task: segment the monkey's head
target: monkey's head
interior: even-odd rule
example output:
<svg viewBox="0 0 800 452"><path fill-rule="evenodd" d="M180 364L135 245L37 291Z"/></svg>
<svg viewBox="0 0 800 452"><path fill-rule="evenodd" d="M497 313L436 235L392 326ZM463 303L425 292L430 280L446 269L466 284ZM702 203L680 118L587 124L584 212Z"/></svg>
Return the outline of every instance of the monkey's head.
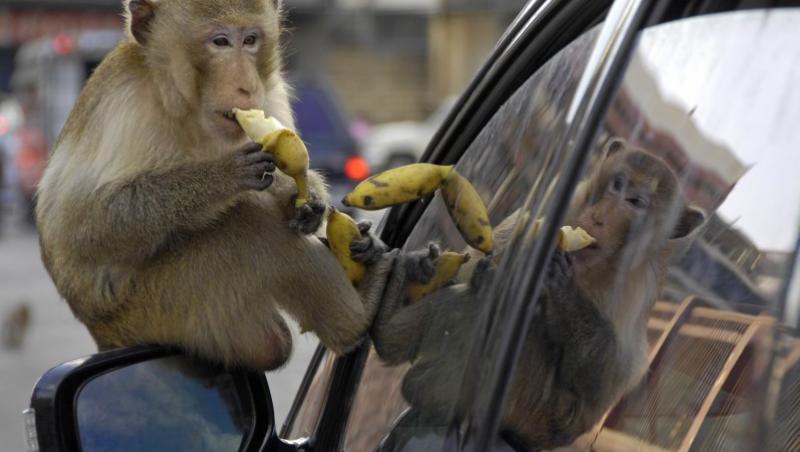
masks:
<svg viewBox="0 0 800 452"><path fill-rule="evenodd" d="M207 137L219 137L230 143L241 141L244 135L234 118L225 114L235 107L243 109L264 108L267 94L279 80L280 59L279 52L280 6L278 0L125 0L128 37L140 46L152 79L160 93L165 112L175 117L185 118L187 124L198 124Z"/></svg>
<svg viewBox="0 0 800 452"><path fill-rule="evenodd" d="M675 174L663 160L645 150L630 148L623 140L612 140L606 148L606 154L588 181L588 192L583 203L574 210L576 225L583 228L597 240L595 244L574 254L576 264L591 267L598 265L613 265L618 269L622 265L631 270L652 258L666 258L681 240L691 235L704 221L705 215L701 210L687 205Z"/></svg>

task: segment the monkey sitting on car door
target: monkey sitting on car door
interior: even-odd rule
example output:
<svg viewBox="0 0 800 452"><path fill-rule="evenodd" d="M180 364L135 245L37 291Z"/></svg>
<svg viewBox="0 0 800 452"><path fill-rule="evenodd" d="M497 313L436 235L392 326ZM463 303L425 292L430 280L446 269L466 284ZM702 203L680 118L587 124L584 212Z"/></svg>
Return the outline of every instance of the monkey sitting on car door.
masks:
<svg viewBox="0 0 800 452"><path fill-rule="evenodd" d="M705 217L704 212L685 204L675 173L661 159L644 150L633 148L621 140L613 140L606 148L604 157L577 189L564 223L581 227L598 240L594 245L569 255L557 251L549 264L536 316L529 329L512 378L501 421L501 435L522 451L564 446L591 428L611 406L638 383L647 369L646 318L663 285L670 256L692 238ZM402 382L402 393L411 408L383 444L383 450L393 450L404 442L403 427L432 425L445 428L465 414L458 393L470 394L471 388L463 391L458 382L470 384L472 373L465 366L477 320L491 297L476 297L481 287L491 286L492 262L486 257L475 265L468 282L444 288L411 305L404 305L401 283L389 281L386 296L371 331L377 353L387 364L412 363ZM495 242L500 253L510 244L520 211L506 218L495 230Z"/></svg>
<svg viewBox="0 0 800 452"><path fill-rule="evenodd" d="M286 84L282 76L279 40L281 15L279 0L125 0L127 35L96 69L85 86L58 139L39 188L37 213L43 261L57 288L79 320L86 325L100 349L143 344L175 345L202 357L227 364L267 370L277 368L289 358L293 342L281 309L319 337L320 342L336 353L345 353L357 344L371 324L383 280L395 257L367 236L355 257L369 264L371 270L360 293L351 285L334 256L316 236L330 199L324 181L315 171L308 172L312 200L301 208L294 208L295 185L290 177L274 171L273 159L247 138L238 124L226 114L233 108L259 108L293 129Z"/></svg>

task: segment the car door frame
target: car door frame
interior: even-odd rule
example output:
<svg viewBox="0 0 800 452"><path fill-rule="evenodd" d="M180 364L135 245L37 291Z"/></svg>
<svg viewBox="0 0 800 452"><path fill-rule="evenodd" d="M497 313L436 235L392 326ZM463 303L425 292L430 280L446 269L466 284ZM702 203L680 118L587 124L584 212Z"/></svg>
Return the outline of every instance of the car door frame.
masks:
<svg viewBox="0 0 800 452"><path fill-rule="evenodd" d="M428 163L449 164L457 162L475 138L504 103L524 82L556 53L598 22L604 11L612 2L608 0L593 2L587 6L566 0L531 0L508 28L480 70L461 96L429 144L421 160ZM349 354L337 358L333 369L327 397L313 437L314 450L336 450L341 442L357 387L371 344L367 340ZM426 199L389 209L380 237L391 247L401 247L431 200ZM285 437L291 429L315 373L324 356L321 345L311 362L281 431L281 436Z"/></svg>
<svg viewBox="0 0 800 452"><path fill-rule="evenodd" d="M583 3L566 0L531 0L503 35L487 61L467 88L427 147L421 161L442 164L456 163L494 114L525 80L562 48L600 21L610 7L619 8L614 23L605 23L615 33L611 46L600 61L588 69L587 85L580 96L574 129L568 173L559 183L551 219L555 218L527 260L534 278L526 285L504 295L513 297L511 310L488 327L489 334L483 338L489 345L478 349L471 358L491 364L483 367L490 370L483 378L485 391L473 400L466 430L453 426L445 447L449 450L487 450L499 430L500 412L521 344L513 338L526 334L535 305L527 300L535 299L541 284L540 276L554 247L554 238L572 192L586 163L594 136L626 69L639 31L652 25L687 17L743 8L737 1L701 0L682 2L674 0L651 0L603 1ZM324 408L313 439L317 450L334 450L339 447L360 377L371 344L366 340L353 352L336 360ZM401 247L431 200L427 199L392 208L386 216L381 237L390 246ZM322 356L319 352L312 361L283 429L283 435L289 431Z"/></svg>

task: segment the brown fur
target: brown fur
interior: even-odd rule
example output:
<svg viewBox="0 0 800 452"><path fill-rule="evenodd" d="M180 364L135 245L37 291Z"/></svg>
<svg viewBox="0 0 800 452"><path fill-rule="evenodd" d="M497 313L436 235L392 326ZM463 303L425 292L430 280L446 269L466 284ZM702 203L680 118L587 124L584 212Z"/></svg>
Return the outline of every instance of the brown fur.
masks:
<svg viewBox="0 0 800 452"><path fill-rule="evenodd" d="M607 410L640 381L646 369L646 317L662 286L667 269L667 260L679 241L687 241L705 217L702 213L685 205L676 178L662 160L619 141L579 187L564 224L582 227L599 240L597 248L574 253L569 260L558 252L550 266L539 303L540 312L529 329L510 386L501 427L503 433L530 448L549 448L567 444L594 425ZM461 283L436 292L413 305L397 308L397 304L382 306L372 332L378 354L389 363L414 362L403 381L403 393L419 423L445 426L462 412L458 400L460 390L467 394L477 388L462 388L456 383L474 384L475 370L466 369L467 349L486 300L475 296L488 263L475 258L476 264L465 267L467 274L460 274ZM495 248L501 254L512 243L522 240L519 211L506 218L494 231ZM612 194L607 188L615 176L622 176L625 188ZM628 201L636 197L648 200L648 209L634 209Z"/></svg>
<svg viewBox="0 0 800 452"><path fill-rule="evenodd" d="M314 236L300 234L286 226L295 214L292 199L296 189L292 179L276 171L271 187L257 179L261 167L246 163L242 148L248 141L241 131L220 121L216 110L259 107L289 126L293 125L286 86L280 73L279 36L280 13L273 2L249 0L128 0L136 9L127 13L128 38L111 52L89 80L61 134L40 186L37 212L43 260L58 289L80 321L84 322L101 349L149 343L177 345L210 359L262 369L276 368L288 360L292 339L279 308L319 335L322 343L341 354L355 344L369 324L370 314L329 250ZM213 52L204 43L215 26L255 27L262 34L257 52ZM327 203L327 191L321 176L310 172L311 191Z"/></svg>

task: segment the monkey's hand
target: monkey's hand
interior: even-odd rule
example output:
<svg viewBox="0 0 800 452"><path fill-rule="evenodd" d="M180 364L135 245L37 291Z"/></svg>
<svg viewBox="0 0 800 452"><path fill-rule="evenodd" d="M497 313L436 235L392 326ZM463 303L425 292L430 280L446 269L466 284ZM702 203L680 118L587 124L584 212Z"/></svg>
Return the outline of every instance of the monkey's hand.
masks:
<svg viewBox="0 0 800 452"><path fill-rule="evenodd" d="M403 263L405 267L405 272L408 282L425 284L429 283L436 273L436 259L441 255L441 250L438 244L431 242L426 249L411 252L403 256Z"/></svg>
<svg viewBox="0 0 800 452"><path fill-rule="evenodd" d="M565 252L555 251L547 270L542 293L538 301L537 312L544 321L545 331L550 340L562 344L569 340L573 329L564 326L573 325L576 320L591 303L583 297L576 284L571 258Z"/></svg>
<svg viewBox="0 0 800 452"><path fill-rule="evenodd" d="M361 220L357 226L362 238L354 241L350 244L351 258L370 267L380 260L381 256L389 251L389 247L381 239L371 232L372 222L368 220Z"/></svg>
<svg viewBox="0 0 800 452"><path fill-rule="evenodd" d="M324 219L327 208L326 204L313 192L311 192L310 198L303 206L294 209L294 217L289 222L289 227L294 231L301 234L311 234L317 231L320 227ZM293 199L291 204L294 204Z"/></svg>
<svg viewBox="0 0 800 452"><path fill-rule="evenodd" d="M470 278L469 286L476 295L481 289L489 285L494 275L496 268L491 257L485 256L478 261Z"/></svg>
<svg viewBox="0 0 800 452"><path fill-rule="evenodd" d="M556 251L553 256L547 270L545 285L545 290L557 294L562 294L571 290L574 288L574 272L571 259L568 254L560 251Z"/></svg>
<svg viewBox="0 0 800 452"><path fill-rule="evenodd" d="M250 143L241 147L235 151L223 157L221 161L223 167L233 175L232 179L239 184L237 188L242 191L247 190L264 190L273 184L274 178L272 174L275 170L275 163L272 155L261 151L261 144L255 143Z"/></svg>

